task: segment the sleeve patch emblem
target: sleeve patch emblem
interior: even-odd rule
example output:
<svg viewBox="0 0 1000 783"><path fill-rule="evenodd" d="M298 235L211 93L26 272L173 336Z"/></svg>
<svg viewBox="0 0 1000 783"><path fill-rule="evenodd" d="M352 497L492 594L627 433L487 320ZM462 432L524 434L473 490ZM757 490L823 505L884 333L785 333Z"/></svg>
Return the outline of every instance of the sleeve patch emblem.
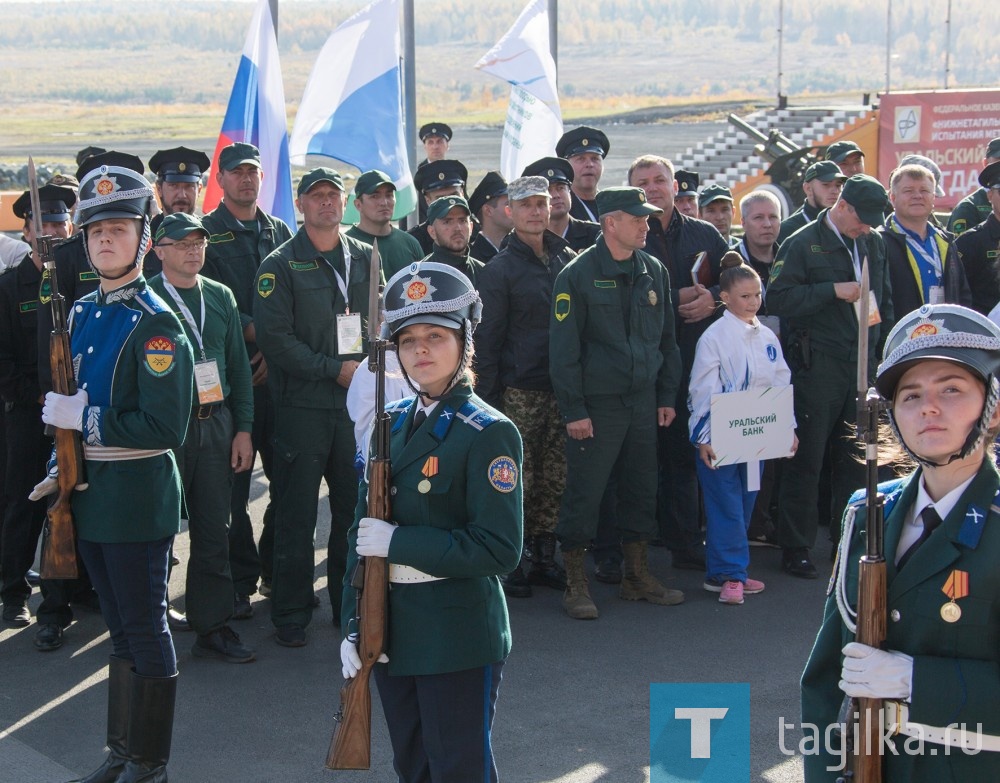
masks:
<svg viewBox="0 0 1000 783"><path fill-rule="evenodd" d="M145 367L154 377L161 377L170 373L174 367L174 359L176 350L174 342L166 337L161 336L152 338L144 344Z"/></svg>
<svg viewBox="0 0 1000 783"><path fill-rule="evenodd" d="M508 456L499 456L491 462L488 469L488 481L494 489L502 493L510 493L516 488L518 480L518 468L514 460Z"/></svg>
<svg viewBox="0 0 1000 783"><path fill-rule="evenodd" d="M275 275L272 273L264 273L259 276L257 283L257 292L261 298L267 298L275 290Z"/></svg>
<svg viewBox="0 0 1000 783"><path fill-rule="evenodd" d="M557 320L561 322L569 315L571 303L570 296L568 293L560 293L556 295L555 304L555 316Z"/></svg>

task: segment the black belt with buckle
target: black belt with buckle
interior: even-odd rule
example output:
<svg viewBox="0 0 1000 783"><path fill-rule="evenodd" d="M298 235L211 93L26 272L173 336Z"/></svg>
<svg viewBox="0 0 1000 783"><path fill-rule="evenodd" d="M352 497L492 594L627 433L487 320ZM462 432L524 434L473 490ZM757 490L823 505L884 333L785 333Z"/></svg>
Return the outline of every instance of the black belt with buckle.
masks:
<svg viewBox="0 0 1000 783"><path fill-rule="evenodd" d="M221 402L205 405L198 405L193 407L192 414L193 417L200 420L205 420L210 418L221 410L223 403Z"/></svg>

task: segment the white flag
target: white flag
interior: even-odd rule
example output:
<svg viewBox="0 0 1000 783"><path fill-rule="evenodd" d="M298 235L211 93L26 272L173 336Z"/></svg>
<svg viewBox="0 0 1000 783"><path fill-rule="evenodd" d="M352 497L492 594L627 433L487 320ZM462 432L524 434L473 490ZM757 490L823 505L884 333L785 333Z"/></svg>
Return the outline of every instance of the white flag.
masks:
<svg viewBox="0 0 1000 783"><path fill-rule="evenodd" d="M509 30L492 49L481 58L475 67L511 83L511 94L501 149L501 172L508 181L519 176L524 167L540 158L554 155L556 143L563 133L563 127L556 83L556 66L549 49L549 20L546 0L532 0Z"/></svg>
<svg viewBox="0 0 1000 783"><path fill-rule="evenodd" d="M375 0L336 28L325 43L315 63L298 110L289 146L293 163L303 165L307 154L327 156L354 165L362 171L377 169L389 175L398 189L395 218L403 217L416 207L416 199L404 137L400 59L400 41L398 0Z"/></svg>

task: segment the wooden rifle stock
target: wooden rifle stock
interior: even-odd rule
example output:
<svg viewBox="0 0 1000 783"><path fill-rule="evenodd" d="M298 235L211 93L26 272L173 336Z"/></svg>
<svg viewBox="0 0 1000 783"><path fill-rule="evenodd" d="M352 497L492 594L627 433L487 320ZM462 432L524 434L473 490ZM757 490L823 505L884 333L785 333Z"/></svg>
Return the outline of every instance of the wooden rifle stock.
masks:
<svg viewBox="0 0 1000 783"><path fill-rule="evenodd" d="M74 489L85 488L84 461L80 432L56 428L54 434L58 476L58 495L49 509L42 550L41 575L43 579L74 579L78 577L75 530L72 516L71 497ZM40 237L38 243L42 261L50 277L53 330L50 337L50 361L53 389L56 393L72 396L77 390L73 366L64 297L59 293L55 265L52 259L49 237Z"/></svg>

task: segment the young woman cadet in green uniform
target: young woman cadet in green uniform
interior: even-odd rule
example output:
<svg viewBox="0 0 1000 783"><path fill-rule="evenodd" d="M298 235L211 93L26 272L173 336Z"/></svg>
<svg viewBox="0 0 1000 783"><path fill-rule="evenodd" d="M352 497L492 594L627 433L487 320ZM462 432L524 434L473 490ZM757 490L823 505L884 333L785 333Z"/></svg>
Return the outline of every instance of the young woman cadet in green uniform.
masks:
<svg viewBox="0 0 1000 783"><path fill-rule="evenodd" d="M367 517L367 484L362 482L356 522L349 532L348 575L360 556L388 557L390 589L387 661L375 665L374 674L388 726L398 780L407 783L487 783L498 780L490 738L502 668L512 646L507 610L499 578L517 566L522 543L521 437L512 422L473 394L470 367L473 355L472 333L480 318L481 302L470 281L458 270L433 262L415 262L392 277L384 288L385 331L395 344L403 371L416 396L391 405L392 523ZM361 665L352 633L356 630L356 591L345 583L343 614L346 637L341 650L344 677L354 677Z"/></svg>
<svg viewBox="0 0 1000 783"><path fill-rule="evenodd" d="M883 650L855 642L859 557L865 550L864 492L855 493L845 514L843 533L821 628L802 678L802 722L821 739L804 760L807 783L838 780L843 759L837 748L824 748L827 728L836 723L844 696L885 700L885 732L896 749L881 748L886 782L959 783L1000 780L1000 543L1000 480L989 449L999 429L1000 329L981 314L958 305L925 305L902 318L889 334L875 384L880 395L891 403L890 421L900 445L920 466L906 477L879 485L885 497L884 549L887 575L886 638Z"/></svg>

